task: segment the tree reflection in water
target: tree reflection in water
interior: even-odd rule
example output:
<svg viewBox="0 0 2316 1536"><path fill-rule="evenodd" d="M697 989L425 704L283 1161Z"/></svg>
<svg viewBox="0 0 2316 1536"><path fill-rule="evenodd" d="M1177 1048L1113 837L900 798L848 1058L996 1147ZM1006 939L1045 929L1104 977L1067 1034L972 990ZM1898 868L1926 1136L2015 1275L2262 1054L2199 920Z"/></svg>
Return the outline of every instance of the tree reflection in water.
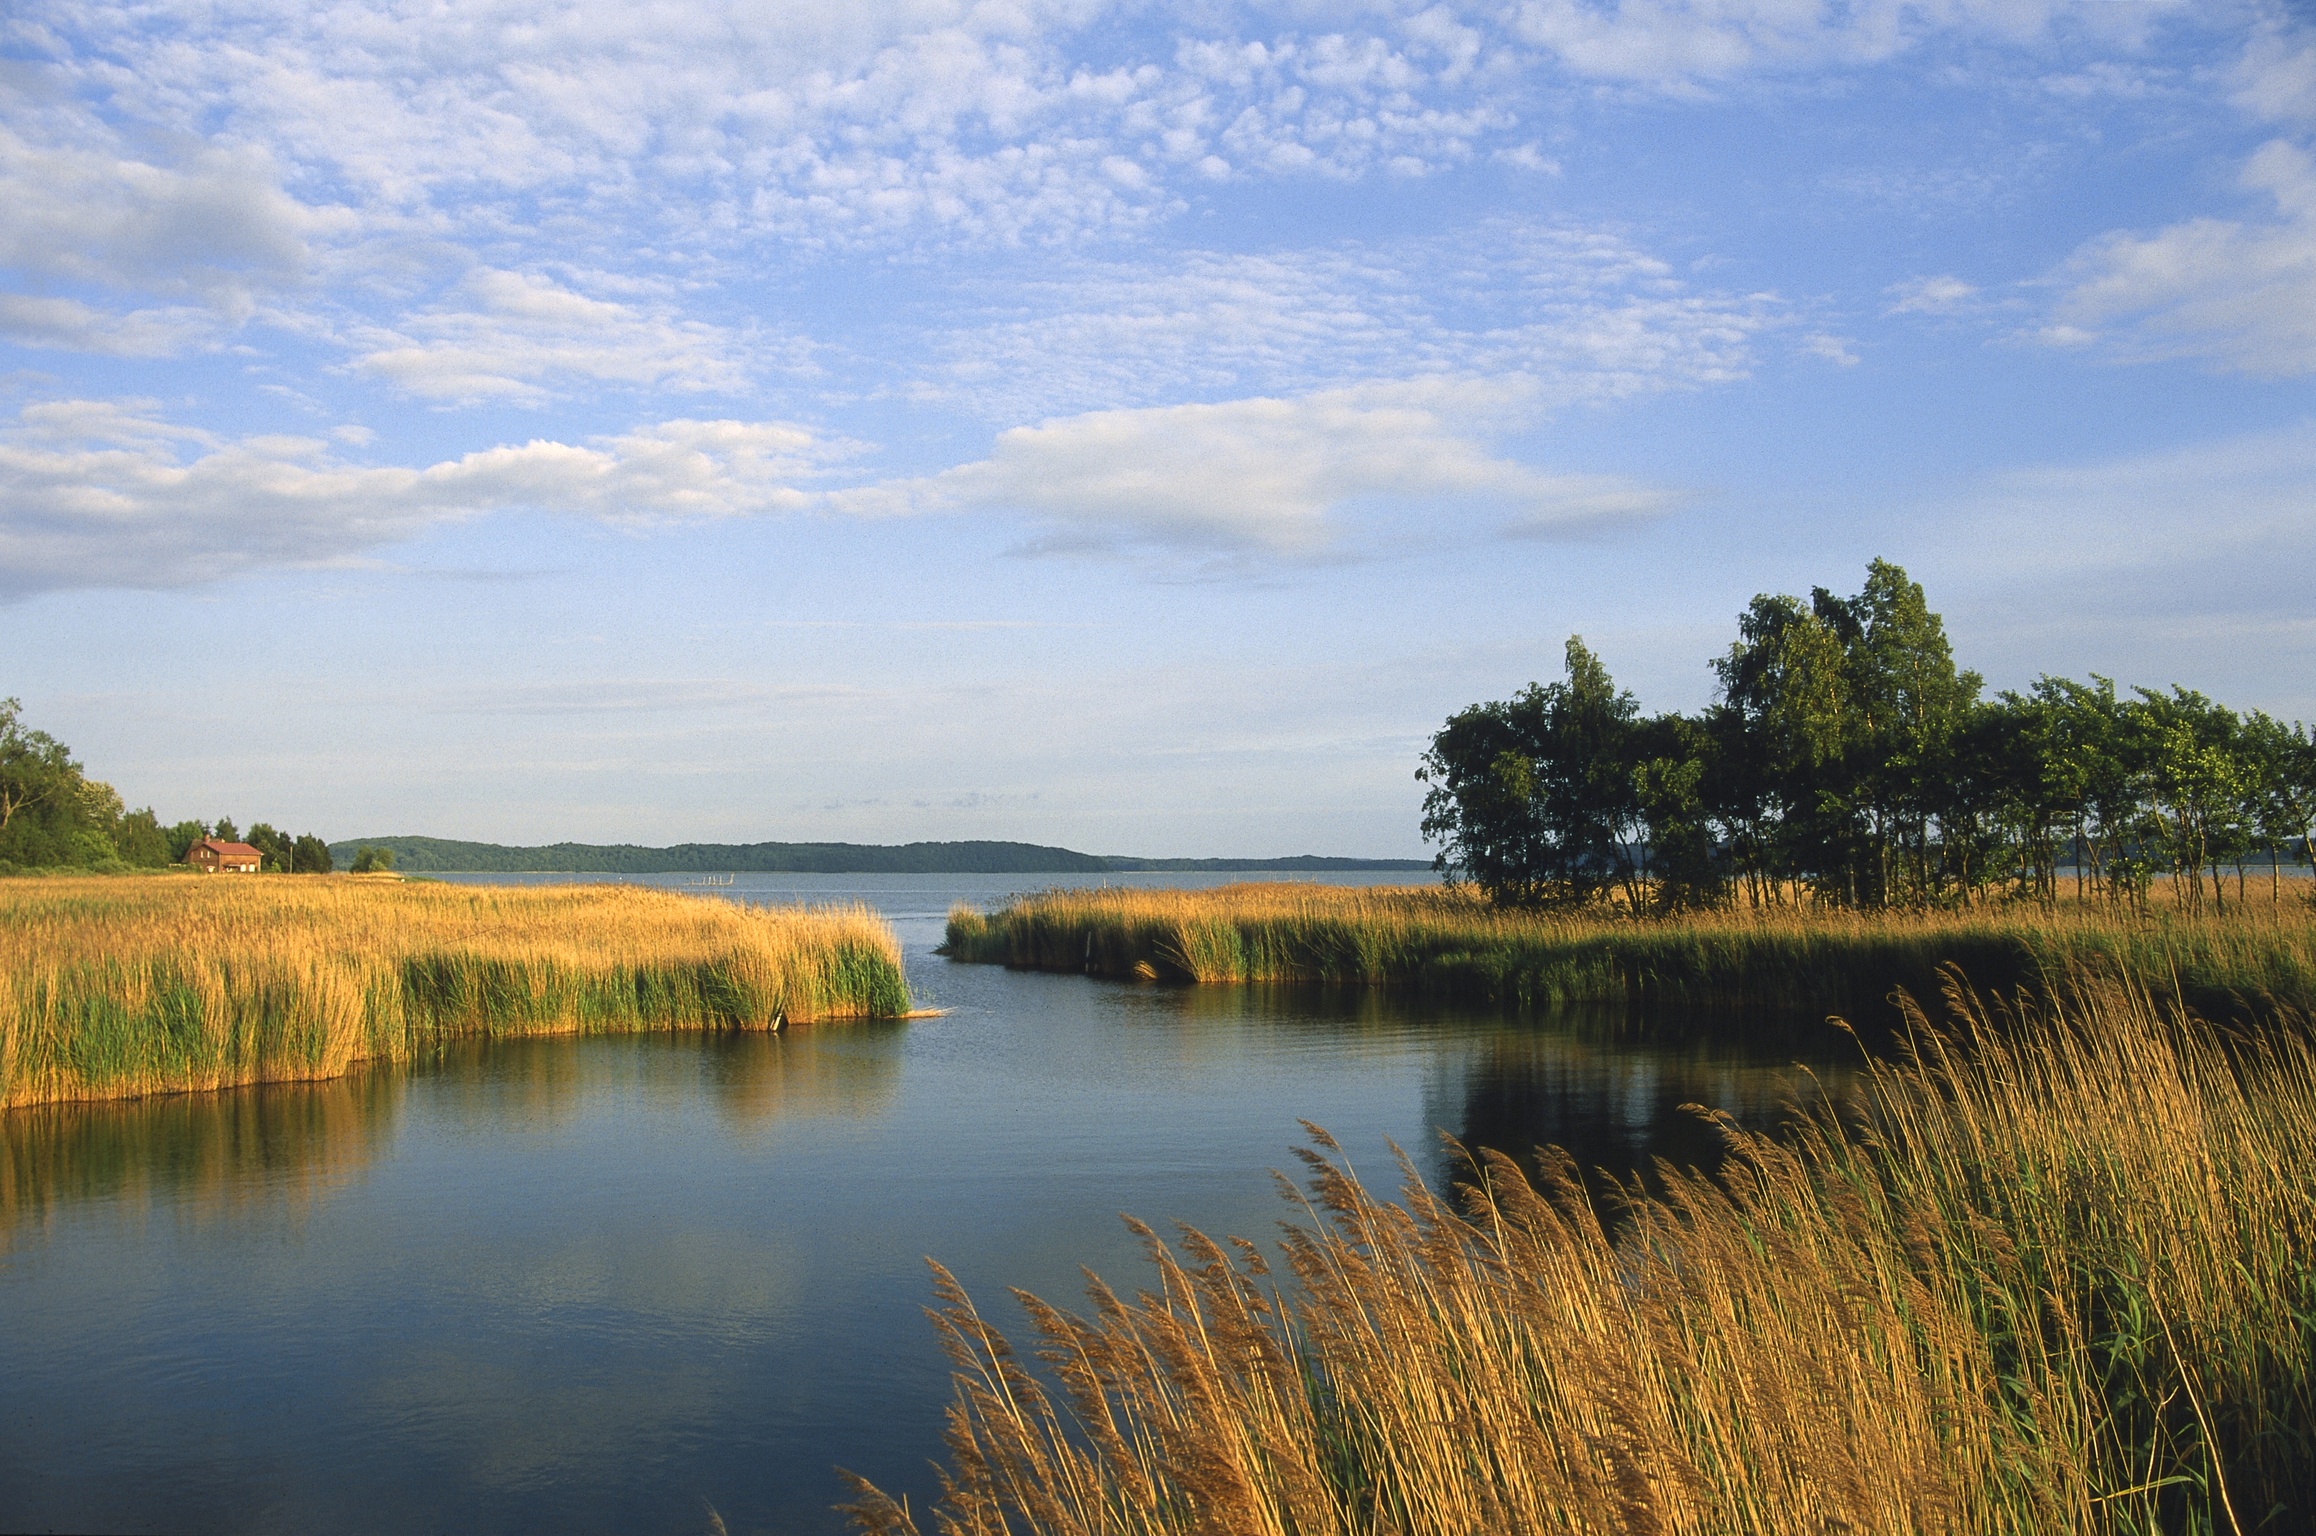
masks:
<svg viewBox="0 0 2316 1536"><path fill-rule="evenodd" d="M1435 1123L1452 1130L1467 1149L1491 1148L1513 1157L1534 1175L1539 1147L1558 1146L1572 1154L1596 1203L1608 1192L1611 1179L1653 1185L1658 1164L1712 1171L1723 1161L1723 1134L1700 1109L1725 1113L1747 1129L1773 1130L1803 1107L1849 1096L1860 1054L1853 1040L1829 1023L1779 1018L1666 1020L1636 1019L1619 1010L1589 1010L1540 1018L1530 1028L1496 1030L1436 1085L1429 1108ZM1442 1148L1426 1170L1436 1183L1466 1180L1469 1169Z"/></svg>

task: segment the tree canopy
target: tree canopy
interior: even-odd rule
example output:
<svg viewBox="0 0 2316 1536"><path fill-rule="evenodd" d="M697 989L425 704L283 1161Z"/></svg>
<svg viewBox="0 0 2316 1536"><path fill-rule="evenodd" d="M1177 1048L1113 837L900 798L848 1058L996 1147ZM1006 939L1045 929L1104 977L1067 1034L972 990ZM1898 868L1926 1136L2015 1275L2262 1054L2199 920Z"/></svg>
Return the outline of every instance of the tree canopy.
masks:
<svg viewBox="0 0 2316 1536"><path fill-rule="evenodd" d="M212 823L190 820L164 826L150 807L129 812L111 785L90 778L61 741L23 724L19 699L0 699L0 873L41 868L110 869L165 866L181 862L194 842L212 835L234 842L242 839L229 817ZM326 843L311 834L293 839L260 821L252 825L247 839L262 853L265 869L328 873L332 864Z"/></svg>
<svg viewBox="0 0 2316 1536"><path fill-rule="evenodd" d="M1505 905L1586 904L1618 892L1633 912L1718 904L1742 896L1767 905L1801 898L1850 908L1962 905L2000 895L2055 901L2064 877L2082 894L2141 903L2156 872L2171 873L2183 905L2226 904L2223 870L2233 870L2238 900L2251 862L2276 880L2285 861L2316 862L2316 742L2308 727L2232 710L2188 689L2118 691L2112 680L2041 678L2029 690L1986 697L1979 674L1957 668L1941 620L1902 568L1877 559L1858 595L1758 596L1737 619L1738 638L1714 664L1720 699L1701 714L1645 716L1578 637L1567 642L1563 680L1456 713L1435 736L1416 776L1427 785L1422 832L1440 848L1435 867Z"/></svg>

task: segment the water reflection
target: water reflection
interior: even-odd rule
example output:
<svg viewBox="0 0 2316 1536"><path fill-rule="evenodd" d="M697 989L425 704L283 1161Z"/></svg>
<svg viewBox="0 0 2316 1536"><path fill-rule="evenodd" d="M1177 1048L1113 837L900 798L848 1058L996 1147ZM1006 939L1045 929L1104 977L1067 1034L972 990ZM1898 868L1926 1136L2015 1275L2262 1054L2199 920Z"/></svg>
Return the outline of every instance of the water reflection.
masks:
<svg viewBox="0 0 2316 1536"><path fill-rule="evenodd" d="M255 1200L300 1209L360 1176L386 1144L407 1084L401 1072L380 1071L314 1084L276 1084L215 1093L181 1094L122 1103L47 1105L0 1114L0 1252L42 1230L59 1207L72 1202L112 1201L139 1208L167 1206L194 1223L227 1219Z"/></svg>
<svg viewBox="0 0 2316 1536"><path fill-rule="evenodd" d="M1537 1149L1556 1146L1573 1154L1596 1201L1612 1180L1637 1177L1654 1186L1658 1165L1712 1171L1723 1161L1723 1133L1695 1107L1725 1113L1746 1129L1773 1130L1802 1105L1847 1097L1856 1081L1856 1066L1822 1050L1814 1062L1795 1063L1730 1050L1703 1040L1635 1041L1626 1021L1594 1019L1492 1034L1480 1049L1438 1072L1427 1090L1427 1110L1435 1124L1452 1129L1466 1147L1501 1151L1535 1173ZM1443 1151L1433 1167L1435 1177L1465 1179L1467 1170Z"/></svg>
<svg viewBox="0 0 2316 1536"><path fill-rule="evenodd" d="M41 1231L59 1206L106 1201L141 1210L165 1206L195 1224L232 1216L255 1202L296 1213L357 1179L392 1143L413 1082L426 1081L430 1114L477 1129L547 1131L573 1123L594 1099L627 1095L644 1104L681 1105L703 1095L729 1129L747 1133L792 1120L879 1115L894 1093L900 1022L797 1027L782 1035L755 1033L684 1034L615 1040L549 1039L456 1042L425 1063L378 1068L323 1082L279 1084L106 1103L39 1106L0 1114L0 1252Z"/></svg>
<svg viewBox="0 0 2316 1536"><path fill-rule="evenodd" d="M1326 1125L1380 1182L1386 1137L1408 1149L1435 1183L1452 1174L1437 1131L1525 1156L1539 1142L1563 1143L1585 1167L1712 1161L1712 1134L1679 1107L1694 1100L1767 1125L1801 1085L1797 1056L1842 1082L1848 1041L1810 1020L1779 1029L1459 1009L1362 989L1139 987L930 961L918 946L911 985L950 1013L910 1023L799 1026L784 1035L674 1035L461 1043L422 1064L326 1083L0 1115L0 1507L0 1528L293 1530L373 1527L697 1533L707 1499L733 1529L834 1534L840 1462L921 1501L940 1453L946 1367L924 1322L924 1254L936 1255L1003 1313L1005 1286L1071 1299L1084 1263L1128 1286L1143 1276L1141 1250L1116 1213L1264 1239L1288 1215L1262 1171L1285 1166L1301 1118Z"/></svg>

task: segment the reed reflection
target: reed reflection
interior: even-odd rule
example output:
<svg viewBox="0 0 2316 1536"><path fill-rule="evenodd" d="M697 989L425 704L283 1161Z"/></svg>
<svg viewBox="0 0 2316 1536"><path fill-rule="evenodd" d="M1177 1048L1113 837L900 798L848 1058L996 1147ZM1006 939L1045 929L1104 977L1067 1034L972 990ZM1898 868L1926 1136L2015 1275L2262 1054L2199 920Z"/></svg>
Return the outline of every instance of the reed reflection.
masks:
<svg viewBox="0 0 2316 1536"><path fill-rule="evenodd" d="M0 1251L43 1229L60 1208L76 1202L111 1201L143 1207L165 1205L197 1222L229 1216L256 1202L299 1209L359 1176L387 1146L408 1087L404 1073L384 1069L313 1084L270 1084L220 1092L168 1095L138 1100L39 1106L0 1114Z"/></svg>
<svg viewBox="0 0 2316 1536"><path fill-rule="evenodd" d="M60 1207L103 1200L143 1207L167 1205L196 1223L262 1203L296 1212L357 1177L388 1150L415 1083L424 1082L428 1112L477 1128L549 1128L571 1122L596 1095L633 1093L645 1102L682 1103L704 1087L721 1118L735 1130L754 1130L798 1118L871 1116L887 1107L894 1089L904 1023L798 1026L783 1035L727 1031L683 1036L459 1042L425 1063L377 1067L325 1082L276 1084L130 1100L36 1106L0 1113L0 1252L42 1230Z"/></svg>

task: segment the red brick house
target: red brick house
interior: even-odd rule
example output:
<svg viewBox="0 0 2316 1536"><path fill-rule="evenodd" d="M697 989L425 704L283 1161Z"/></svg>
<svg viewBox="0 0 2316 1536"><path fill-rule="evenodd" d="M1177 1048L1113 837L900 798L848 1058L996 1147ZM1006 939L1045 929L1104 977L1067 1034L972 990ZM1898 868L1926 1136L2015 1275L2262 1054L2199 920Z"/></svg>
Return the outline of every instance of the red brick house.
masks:
<svg viewBox="0 0 2316 1536"><path fill-rule="evenodd" d="M191 845L183 862L205 873L254 873L260 870L262 859L261 852L247 843L223 841L213 838L204 838Z"/></svg>

